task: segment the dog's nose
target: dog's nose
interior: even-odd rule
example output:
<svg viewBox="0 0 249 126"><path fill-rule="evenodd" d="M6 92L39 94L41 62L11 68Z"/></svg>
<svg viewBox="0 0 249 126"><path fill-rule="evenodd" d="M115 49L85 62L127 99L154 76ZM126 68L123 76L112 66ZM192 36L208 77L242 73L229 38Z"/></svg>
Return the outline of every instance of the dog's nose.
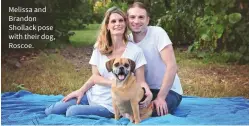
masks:
<svg viewBox="0 0 249 126"><path fill-rule="evenodd" d="M120 67L120 71L124 71L124 67Z"/></svg>

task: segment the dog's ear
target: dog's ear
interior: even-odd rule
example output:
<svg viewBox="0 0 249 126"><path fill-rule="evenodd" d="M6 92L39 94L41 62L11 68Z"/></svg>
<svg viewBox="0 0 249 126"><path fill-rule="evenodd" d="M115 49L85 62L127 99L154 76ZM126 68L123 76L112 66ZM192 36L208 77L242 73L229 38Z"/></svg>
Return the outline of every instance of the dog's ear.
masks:
<svg viewBox="0 0 249 126"><path fill-rule="evenodd" d="M130 63L131 71L132 72L134 73L135 71L135 67L136 65L134 61L130 59L128 59L129 63Z"/></svg>
<svg viewBox="0 0 249 126"><path fill-rule="evenodd" d="M113 71L112 70L112 66L115 60L116 59L112 59L107 62L106 63L106 68L108 71L109 72Z"/></svg>

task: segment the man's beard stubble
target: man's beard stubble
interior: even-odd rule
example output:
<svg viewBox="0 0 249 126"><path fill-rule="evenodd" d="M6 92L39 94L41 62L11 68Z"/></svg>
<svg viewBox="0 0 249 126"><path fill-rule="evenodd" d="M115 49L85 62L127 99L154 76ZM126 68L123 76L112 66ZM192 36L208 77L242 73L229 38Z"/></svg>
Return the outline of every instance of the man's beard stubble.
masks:
<svg viewBox="0 0 249 126"><path fill-rule="evenodd" d="M135 32L132 33L139 35L140 34L146 34L147 32L147 27L143 28L141 31Z"/></svg>

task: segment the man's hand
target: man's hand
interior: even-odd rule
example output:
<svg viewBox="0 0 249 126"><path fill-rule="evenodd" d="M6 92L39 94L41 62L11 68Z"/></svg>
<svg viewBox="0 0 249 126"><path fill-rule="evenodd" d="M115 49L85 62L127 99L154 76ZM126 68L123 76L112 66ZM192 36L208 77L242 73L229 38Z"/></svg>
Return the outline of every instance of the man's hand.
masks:
<svg viewBox="0 0 249 126"><path fill-rule="evenodd" d="M145 100L139 103L139 107L142 108L143 108L147 107L150 103L153 97L153 94L149 91L150 92L146 92L145 95L146 96Z"/></svg>
<svg viewBox="0 0 249 126"><path fill-rule="evenodd" d="M84 93L79 90L74 91L72 92L62 99L63 102L67 102L69 100L73 98L76 98L77 100L76 104L80 104L80 102L84 94Z"/></svg>
<svg viewBox="0 0 249 126"><path fill-rule="evenodd" d="M158 115L161 116L168 114L168 109L167 104L165 100L165 99L162 98L158 96L153 102L153 104L156 109Z"/></svg>

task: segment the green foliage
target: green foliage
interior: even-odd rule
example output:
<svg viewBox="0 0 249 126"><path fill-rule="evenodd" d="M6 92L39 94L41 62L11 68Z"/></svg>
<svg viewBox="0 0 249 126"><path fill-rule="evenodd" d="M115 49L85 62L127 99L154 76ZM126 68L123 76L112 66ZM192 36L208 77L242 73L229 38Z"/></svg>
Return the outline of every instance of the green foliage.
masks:
<svg viewBox="0 0 249 126"><path fill-rule="evenodd" d="M173 41L173 43L178 45L181 44L189 44L193 41L196 36L194 33L195 33L196 25L195 21L196 17L197 17L202 14L202 6L204 6L200 3L203 1L197 1L191 0L193 1L179 0L172 0L166 9L164 16L160 17L157 24L158 25L164 28L169 35L170 37ZM163 5L162 3L161 7ZM195 8L192 7L195 6Z"/></svg>
<svg viewBox="0 0 249 126"><path fill-rule="evenodd" d="M165 29L174 43L178 45L191 44L188 49L189 52L200 52L204 51L208 53L221 52L233 52L237 51L242 56L235 56L241 59L233 58L242 63L249 63L248 57L249 57L248 44L249 46L249 32L248 28L249 14L249 8L247 7L249 3L245 1L227 0L171 0L170 8L166 8L166 13L160 17L157 24ZM243 10L240 6L244 6Z"/></svg>
<svg viewBox="0 0 249 126"><path fill-rule="evenodd" d="M165 16L163 15L167 15L166 11L167 7L165 5L165 1L159 0L155 1L152 1L150 4L148 8L150 12L150 23L151 25L155 25L160 17Z"/></svg>
<svg viewBox="0 0 249 126"><path fill-rule="evenodd" d="M228 15L226 13L224 10L228 10L231 6L232 8L235 1L233 0L229 0L229 4L227 3L228 1L217 0L213 1L205 1L204 15L196 18L196 22L197 26L196 29L197 41L199 41L201 45L201 49L206 49L212 52L214 52L218 47L218 40L221 39L224 41L228 38L222 37L225 32L229 32L229 29L231 29L235 23L239 22L241 19L241 14L239 13L232 13ZM224 9L219 9L222 7Z"/></svg>
<svg viewBox="0 0 249 126"><path fill-rule="evenodd" d="M208 64L209 63L215 63L224 64L237 62L238 63L242 56L242 54L238 52L218 52L220 53L215 52L211 53L207 51L194 51L192 52L188 52L189 56L189 58L192 58L201 59L201 62Z"/></svg>
<svg viewBox="0 0 249 126"><path fill-rule="evenodd" d="M117 6L118 7L125 12L126 12L126 11L128 8L128 6L126 2L110 2L105 6L108 8L112 8L110 7Z"/></svg>
<svg viewBox="0 0 249 126"><path fill-rule="evenodd" d="M229 15L229 23L234 24L240 21L241 19L241 14L239 13L233 13Z"/></svg>
<svg viewBox="0 0 249 126"><path fill-rule="evenodd" d="M106 1L99 1L95 2L93 9L94 7L94 13L95 19L97 23L101 23L102 19L103 20L105 12L110 8L114 6L118 7L125 12L126 12L126 11L128 7L127 2L120 2L108 0Z"/></svg>
<svg viewBox="0 0 249 126"><path fill-rule="evenodd" d="M85 27L86 26L83 24L88 24L92 22L92 1L90 0L72 0L68 1L54 0L53 1L49 0L35 0L35 3L38 4L42 4L42 5L47 7L48 13L50 13L54 19L54 21L55 27L57 32L61 32L58 34L60 35L56 34L58 39L63 38L64 41L68 41L68 38L70 37L64 37L67 36L67 32L72 29L84 29Z"/></svg>
<svg viewBox="0 0 249 126"><path fill-rule="evenodd" d="M248 26L249 28L249 22L248 24L249 19L243 18L240 24L236 25L235 30L234 30L230 33L233 35L229 38L231 38L230 42L228 39L228 49L237 51L242 54L242 56L240 60L239 61L240 64L244 64L249 63L249 31ZM249 13L248 14L249 16Z"/></svg>
<svg viewBox="0 0 249 126"><path fill-rule="evenodd" d="M87 24L93 22L91 21L92 15L92 2L89 0L78 0L64 1L56 0L52 1L48 0L36 0L36 2L39 2L47 6L49 10L51 10L50 14L51 13L52 13L56 20L55 19L56 28L60 30L62 29L67 31L71 29L80 29L84 28L84 25L82 24Z"/></svg>
<svg viewBox="0 0 249 126"><path fill-rule="evenodd" d="M83 29L87 26L86 25L93 22L92 18L93 16L93 8L92 10L93 5L93 1L89 0L72 0L68 1L54 0L53 1L49 0L35 0L34 2L39 5L41 5L46 6L48 11L52 16L54 20L55 31L54 34L56 37L56 41L50 42L45 45L49 48L61 48L61 46L69 42L69 38L68 31L72 30Z"/></svg>

